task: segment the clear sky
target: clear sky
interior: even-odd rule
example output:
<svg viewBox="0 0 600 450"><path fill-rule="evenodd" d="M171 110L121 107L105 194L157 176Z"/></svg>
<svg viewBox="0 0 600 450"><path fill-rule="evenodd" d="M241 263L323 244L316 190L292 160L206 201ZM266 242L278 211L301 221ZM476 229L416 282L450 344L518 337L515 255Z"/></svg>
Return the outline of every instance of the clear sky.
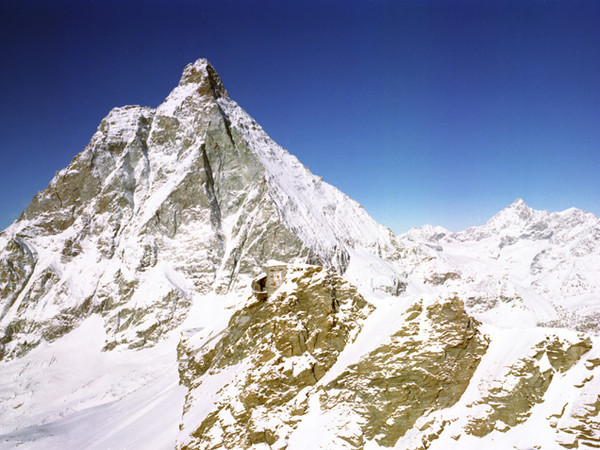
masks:
<svg viewBox="0 0 600 450"><path fill-rule="evenodd" d="M574 206L600 215L600 2L591 0L533 1L450 0L272 1L81 0L59 1L1 0L0 11L0 229L5 228L70 160L85 147L98 125L112 107L133 104L157 107L176 84L185 65L203 56L211 61L232 97L278 142L317 174L361 203L373 217L398 233L428 223L456 231L481 223L520 197L533 208L557 211Z"/></svg>

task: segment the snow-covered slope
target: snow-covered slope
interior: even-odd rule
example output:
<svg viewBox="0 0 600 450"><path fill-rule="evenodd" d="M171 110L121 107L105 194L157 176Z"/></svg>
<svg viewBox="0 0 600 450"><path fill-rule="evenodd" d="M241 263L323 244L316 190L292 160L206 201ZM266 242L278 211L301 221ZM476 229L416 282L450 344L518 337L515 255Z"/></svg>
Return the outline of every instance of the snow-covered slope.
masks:
<svg viewBox="0 0 600 450"><path fill-rule="evenodd" d="M186 66L179 84L156 109L133 106L113 109L100 125L87 147L39 193L18 220L0 235L0 448L253 448L257 449L356 448L571 448L600 446L600 222L594 215L573 209L558 213L532 210L520 199L482 226L456 233L426 225L398 237L372 219L361 206L313 174L277 144L228 95L218 75L205 59ZM284 282L268 299L252 297L250 283L272 258L289 264Z"/></svg>

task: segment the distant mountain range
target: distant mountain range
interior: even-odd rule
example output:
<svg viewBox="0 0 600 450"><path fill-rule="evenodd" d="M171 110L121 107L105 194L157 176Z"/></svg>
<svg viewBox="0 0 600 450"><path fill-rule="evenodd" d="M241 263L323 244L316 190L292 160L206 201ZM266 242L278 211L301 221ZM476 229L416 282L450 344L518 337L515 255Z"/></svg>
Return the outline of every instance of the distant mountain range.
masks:
<svg viewBox="0 0 600 450"><path fill-rule="evenodd" d="M0 235L0 448L267 448L278 449L403 448L600 448L600 219L576 208L556 213L532 210L520 199L482 225L457 233L428 225L398 236L372 219L360 205L315 175L269 138L262 128L230 98L216 71L202 58L184 69L180 83L157 109L131 106L113 109L101 123L87 147L38 194L18 219ZM251 283L273 258L289 265L283 284L266 301L252 296Z"/></svg>

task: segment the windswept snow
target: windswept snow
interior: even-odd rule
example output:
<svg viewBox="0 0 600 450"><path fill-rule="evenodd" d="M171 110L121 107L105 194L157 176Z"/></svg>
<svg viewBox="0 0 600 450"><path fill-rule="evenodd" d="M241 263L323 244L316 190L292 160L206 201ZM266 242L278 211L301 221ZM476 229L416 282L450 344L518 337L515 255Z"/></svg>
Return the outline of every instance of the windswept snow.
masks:
<svg viewBox="0 0 600 450"><path fill-rule="evenodd" d="M55 343L41 345L23 358L0 365L0 444L0 448L113 448L143 448L151 441L153 448L173 448L178 431L185 390L179 384L176 355L173 351L179 337L175 335L146 352L126 351L102 352L105 338L104 328L100 317L92 316L71 333Z"/></svg>

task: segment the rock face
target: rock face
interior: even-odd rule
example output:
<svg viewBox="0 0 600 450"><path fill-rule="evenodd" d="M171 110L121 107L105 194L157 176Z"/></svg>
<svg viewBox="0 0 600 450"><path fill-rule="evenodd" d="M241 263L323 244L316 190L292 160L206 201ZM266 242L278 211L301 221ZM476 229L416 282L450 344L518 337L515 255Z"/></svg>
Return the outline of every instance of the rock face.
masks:
<svg viewBox="0 0 600 450"><path fill-rule="evenodd" d="M478 331L478 323L464 312L462 301L452 298L423 308L422 304L416 304L407 309L403 326L391 336L387 342L364 356L357 364L349 366L341 375L325 386L321 399L322 408L326 411L332 411L341 417L354 417L354 422L362 424L360 432L353 435L342 435L343 439L359 448L364 447L366 440L374 440L382 446L391 447L414 425L417 419L433 411L450 407L460 399L488 346L487 338Z"/></svg>
<svg viewBox="0 0 600 450"><path fill-rule="evenodd" d="M344 273L350 261L349 250L358 247L392 257L397 250L392 232L374 222L357 203L309 172L299 161L274 143L259 126L229 97L218 75L205 59L186 66L179 84L157 109L129 106L112 110L100 125L87 147L39 193L18 220L0 236L0 358L19 356L43 340L51 341L70 331L87 315L97 313L104 317L108 334L107 349L123 344L135 347L148 346L184 320L193 296L213 291L224 293L245 288L252 277L257 275L268 259L317 263Z"/></svg>
<svg viewBox="0 0 600 450"><path fill-rule="evenodd" d="M582 379L575 387L581 391L579 396L564 404L560 412L550 417L552 427L556 429L557 435L557 441L563 448L578 448L583 447L596 448L600 447L600 394L598 394L598 383L592 381L600 375L600 370L596 370L600 363L600 358L588 358L584 364L587 370Z"/></svg>
<svg viewBox="0 0 600 450"><path fill-rule="evenodd" d="M488 394L484 395L479 404L488 405L488 411L485 416L472 418L467 427L467 432L477 436L487 435L495 429L505 432L509 428L524 422L531 414L531 410L534 405L542 402L555 373L563 373L570 369L592 346L588 338L575 343L566 342L554 337L547 336L545 340L537 344L533 349L535 353L531 356L520 359L508 367L506 373L499 379L493 381L488 389Z"/></svg>
<svg viewBox="0 0 600 450"><path fill-rule="evenodd" d="M192 338L180 342L180 360L185 361L180 368L182 383L190 389L183 414L198 420L197 410L205 409L206 414L200 424L192 422L191 440L183 443L182 448L246 448L259 443L284 445L285 439L307 408L306 391L317 383L336 361L339 354L357 335L364 320L374 308L356 290L339 276L320 267L307 266L289 268L286 282L269 300L255 300L234 314L223 334L194 342ZM207 397L197 394L221 376L224 380L209 410L202 402Z"/></svg>

